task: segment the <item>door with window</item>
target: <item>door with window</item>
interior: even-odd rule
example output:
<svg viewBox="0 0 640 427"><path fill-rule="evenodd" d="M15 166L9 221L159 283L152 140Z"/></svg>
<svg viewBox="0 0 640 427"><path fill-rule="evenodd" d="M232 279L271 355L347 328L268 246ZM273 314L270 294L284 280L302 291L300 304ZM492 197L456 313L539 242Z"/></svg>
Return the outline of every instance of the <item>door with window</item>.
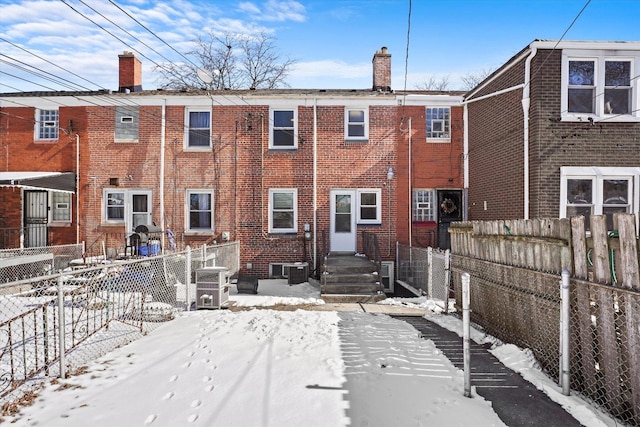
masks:
<svg viewBox="0 0 640 427"><path fill-rule="evenodd" d="M24 194L24 247L36 247L47 246L48 224L48 195L47 191L25 191Z"/></svg>
<svg viewBox="0 0 640 427"><path fill-rule="evenodd" d="M151 210L152 206L151 203L152 199L151 195L151 191L133 191L129 193L129 203L126 205L131 209L127 219L131 222L130 231L135 231L136 227L140 225L145 225L152 224Z"/></svg>
<svg viewBox="0 0 640 427"><path fill-rule="evenodd" d="M356 252L357 244L357 236L355 208L356 202L356 190L332 190L330 208L331 212L330 225L330 252Z"/></svg>
<svg viewBox="0 0 640 427"><path fill-rule="evenodd" d="M437 190L438 208L438 239L437 244L440 249L450 249L450 240L449 227L452 222L462 220L462 190Z"/></svg>

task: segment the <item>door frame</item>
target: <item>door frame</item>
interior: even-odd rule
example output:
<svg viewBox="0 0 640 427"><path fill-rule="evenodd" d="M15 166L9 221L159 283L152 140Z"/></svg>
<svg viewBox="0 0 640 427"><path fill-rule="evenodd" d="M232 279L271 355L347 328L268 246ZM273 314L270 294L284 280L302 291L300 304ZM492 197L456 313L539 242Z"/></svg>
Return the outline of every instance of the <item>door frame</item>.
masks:
<svg viewBox="0 0 640 427"><path fill-rule="evenodd" d="M49 212L48 204L49 202L49 192L45 190L23 190L23 247L42 247L48 245L48 234ZM38 203L39 207L30 207L31 203ZM40 215L30 216L36 213Z"/></svg>

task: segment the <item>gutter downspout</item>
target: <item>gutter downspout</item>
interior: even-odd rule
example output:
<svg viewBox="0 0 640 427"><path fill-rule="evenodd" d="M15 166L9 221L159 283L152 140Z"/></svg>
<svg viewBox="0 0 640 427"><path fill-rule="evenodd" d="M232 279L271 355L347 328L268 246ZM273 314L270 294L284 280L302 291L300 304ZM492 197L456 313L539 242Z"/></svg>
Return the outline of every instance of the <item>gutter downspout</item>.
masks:
<svg viewBox="0 0 640 427"><path fill-rule="evenodd" d="M412 182L412 117L409 117L408 120L408 228L409 246L412 247Z"/></svg>
<svg viewBox="0 0 640 427"><path fill-rule="evenodd" d="M463 220L466 221L468 220L468 215L469 203L468 199L469 185L469 142L468 133L469 135L468 126L468 107L467 103L463 103L463 170L463 200L464 200L463 204L464 208L463 213Z"/></svg>
<svg viewBox="0 0 640 427"><path fill-rule="evenodd" d="M159 181L160 223L160 227L162 231L161 247L164 252L165 244L165 212L164 197L165 175L165 156L166 134L165 130L166 126L166 99L163 98L161 118L161 127L160 150L160 172Z"/></svg>
<svg viewBox="0 0 640 427"><path fill-rule="evenodd" d="M314 98L313 113L313 203L313 267L313 271L316 272L317 266L317 247L318 243L317 234L317 98Z"/></svg>
<svg viewBox="0 0 640 427"><path fill-rule="evenodd" d="M530 173L529 144L529 123L530 101L531 66L532 58L537 54L537 48L533 47L530 52L530 53L525 62L525 75L522 99L523 115L523 126L524 130L523 141L524 178L523 186L524 206L523 219L528 220L529 218L530 201L529 180Z"/></svg>
<svg viewBox="0 0 640 427"><path fill-rule="evenodd" d="M79 141L79 134L75 134L76 142L76 244L80 244L80 234L79 213L80 199L79 195L80 187L80 176L79 172L80 162L80 157L79 152L80 154Z"/></svg>

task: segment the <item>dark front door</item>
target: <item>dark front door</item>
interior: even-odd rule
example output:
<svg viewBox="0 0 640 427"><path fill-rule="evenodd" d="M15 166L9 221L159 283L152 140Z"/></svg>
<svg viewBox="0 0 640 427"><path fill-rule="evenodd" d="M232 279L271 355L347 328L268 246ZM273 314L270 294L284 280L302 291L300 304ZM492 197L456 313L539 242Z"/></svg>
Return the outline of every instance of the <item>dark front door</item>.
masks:
<svg viewBox="0 0 640 427"><path fill-rule="evenodd" d="M47 191L24 191L24 247L36 247L47 246L47 238L48 208Z"/></svg>
<svg viewBox="0 0 640 427"><path fill-rule="evenodd" d="M462 214L462 190L437 190L438 208L438 236L437 247L444 249L450 249L450 237L448 229L451 222L456 221L461 221L463 217Z"/></svg>

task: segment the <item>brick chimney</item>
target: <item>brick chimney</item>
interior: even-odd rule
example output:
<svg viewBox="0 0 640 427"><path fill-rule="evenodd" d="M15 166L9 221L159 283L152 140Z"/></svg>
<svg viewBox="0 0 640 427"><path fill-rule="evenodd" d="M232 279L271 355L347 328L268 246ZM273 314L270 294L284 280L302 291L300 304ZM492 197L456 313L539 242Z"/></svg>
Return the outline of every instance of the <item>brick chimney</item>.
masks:
<svg viewBox="0 0 640 427"><path fill-rule="evenodd" d="M119 92L126 92L127 90L131 92L138 92L142 91L142 65L140 60L136 58L132 52L124 51L123 54L119 55Z"/></svg>
<svg viewBox="0 0 640 427"><path fill-rule="evenodd" d="M376 52L372 60L373 66L373 91L391 91L391 54L387 53L387 47L383 47Z"/></svg>

